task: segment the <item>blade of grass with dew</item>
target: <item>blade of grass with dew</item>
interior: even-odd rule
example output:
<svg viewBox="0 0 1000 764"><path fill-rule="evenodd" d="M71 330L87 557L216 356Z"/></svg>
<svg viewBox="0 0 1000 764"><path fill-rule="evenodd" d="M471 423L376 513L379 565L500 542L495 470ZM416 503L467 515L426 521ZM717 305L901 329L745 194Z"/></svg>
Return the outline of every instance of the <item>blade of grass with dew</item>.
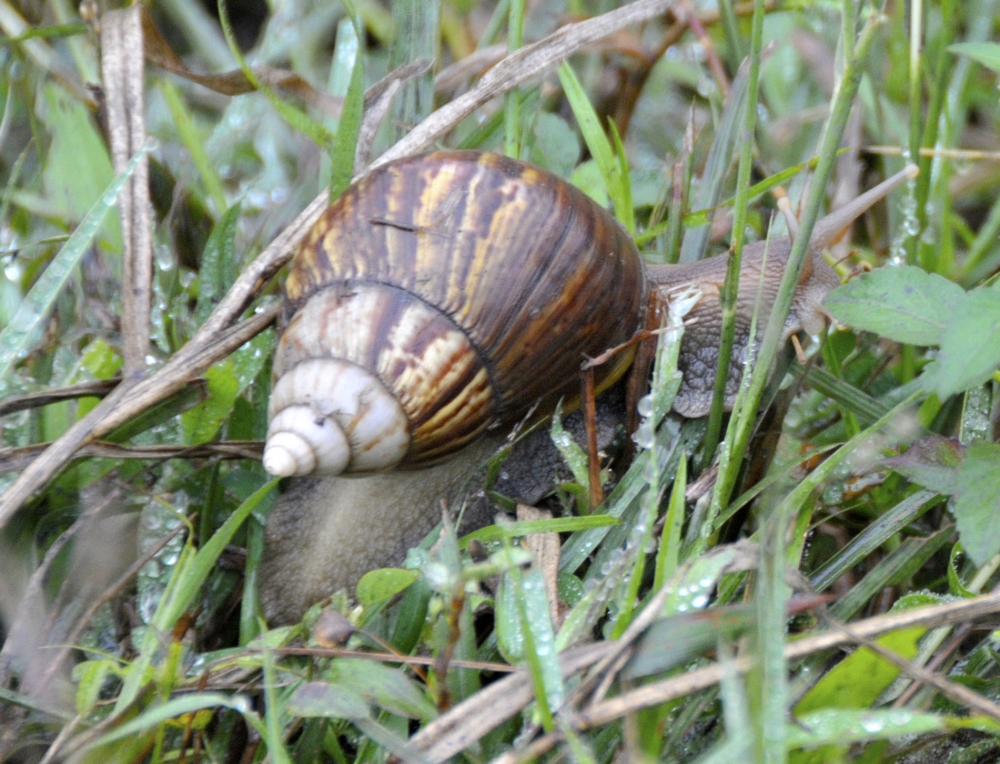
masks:
<svg viewBox="0 0 1000 764"><path fill-rule="evenodd" d="M804 539L795 538L786 549L785 540L790 525L801 519L803 508L811 506L810 499L818 488L857 448L921 396L918 391L900 403L885 416L836 451L787 495L769 514L765 522L761 547L761 568L758 577L758 624L756 649L760 659L760 668L751 675L758 684L754 697L759 699L757 710L761 733L758 744L765 760L784 761L784 734L776 734L785 716L787 705L787 663L783 650L785 641L786 605L790 590L785 580L785 567L799 568Z"/></svg>
<svg viewBox="0 0 1000 764"><path fill-rule="evenodd" d="M818 570L809 578L815 592L821 592L828 588L837 580L879 547L936 504L935 499L937 494L931 491L921 490L903 500L856 535Z"/></svg>
<svg viewBox="0 0 1000 764"><path fill-rule="evenodd" d="M618 519L605 515L589 515L591 516L556 518L543 520L521 521L500 525L490 525L463 536L460 540L460 547L465 550L472 541L487 542L500 541L504 536L515 537L545 533L575 532L618 525Z"/></svg>
<svg viewBox="0 0 1000 764"><path fill-rule="evenodd" d="M173 119L182 143L187 150L204 186L206 192L213 201L217 213L226 210L228 205L223 184L205 150L203 139L199 135L190 112L187 108L176 85L168 79L161 79L158 85Z"/></svg>
<svg viewBox="0 0 1000 764"><path fill-rule="evenodd" d="M263 737L267 732L258 716L253 712L249 700L241 695L232 696L219 693L197 693L179 697L149 709L141 714L104 735L88 746L88 751L135 735L174 719L205 709L219 707L231 709L241 714L250 726Z"/></svg>
<svg viewBox="0 0 1000 764"><path fill-rule="evenodd" d="M626 194L624 188L629 178L623 177L612 146L586 93L569 62L563 62L558 71L561 85L579 126L585 142L605 182L617 219L623 223L635 215L630 205L626 205L626 201L630 196L630 192Z"/></svg>
<svg viewBox="0 0 1000 764"><path fill-rule="evenodd" d="M694 289L688 289L672 294L657 345L657 354L650 393L638 402L639 413L643 420L637 431L636 441L638 446L649 450L650 457L646 464L646 496L637 514L634 527L629 531L627 544L636 550L632 567L618 603L617 616L611 638L619 638L630 622L645 570L646 550L652 540L653 529L662 497L661 486L666 476L660 472L655 431L672 406L681 382L681 376L677 364L684 333L684 317L701 298L701 291ZM617 146L622 148L619 140Z"/></svg>
<svg viewBox="0 0 1000 764"><path fill-rule="evenodd" d="M755 0L751 38L751 51L748 58L749 66L746 81L745 103L741 112L744 119L734 208L732 241L728 257L726 278L720 296L722 319L714 389L701 462L703 470L713 462L720 435L727 382L735 338L737 304L743 244L745 239L748 205L747 198L751 177L757 120L758 93L762 52L764 8L763 0Z"/></svg>
<svg viewBox="0 0 1000 764"><path fill-rule="evenodd" d="M782 282L758 351L747 394L741 404L734 409L726 437L729 447L723 451L719 464L719 473L711 502L711 514L716 517L732 495L772 365L777 356L782 330L808 249L809 236L819 216L819 211L836 158L837 150L863 74L862 66L876 37L875 33L881 22L881 16L872 16L864 28L845 66L841 86L837 91L818 154L819 160L810 190L804 215L800 223L800 234L793 243Z"/></svg>
<svg viewBox="0 0 1000 764"><path fill-rule="evenodd" d="M109 210L115 205L118 195L144 155L151 149L152 143L148 142L129 162L122 173L117 176L87 213L74 232L49 264L21 302L10 322L0 332L0 379L5 378L13 365L26 356L44 325L60 292L87 250Z"/></svg>
<svg viewBox="0 0 1000 764"><path fill-rule="evenodd" d="M130 672L124 683L114 710L119 713L134 700L146 678L146 669L151 666L154 655L159 649L162 636L171 632L178 620L196 599L222 551L246 519L277 486L279 480L271 480L248 497L226 520L206 543L195 553L190 545L186 546L163 595L140 647L140 654L130 666Z"/></svg>
<svg viewBox="0 0 1000 764"><path fill-rule="evenodd" d="M266 732L262 737L267 747L268 756L277 764L291 764L291 760L284 744L282 732L283 728L281 716L282 705L278 701L277 682L275 673L274 656L262 640L262 663L264 682L265 715L264 724ZM262 634L266 630L266 624L263 619L259 619L258 628Z"/></svg>
<svg viewBox="0 0 1000 764"><path fill-rule="evenodd" d="M654 592L659 591L667 580L671 577L678 566L681 542L681 532L684 520L685 500L685 492L687 484L687 458L682 449L680 455L665 519L656 560L656 567L653 588Z"/></svg>
<svg viewBox="0 0 1000 764"><path fill-rule="evenodd" d="M501 577L495 604L495 617L498 646L505 658L513 663L522 663L526 666L534 688L537 702L537 712L544 728L550 732L554 724L552 710L561 706L564 694L555 640L544 583L539 566L534 564L524 571L516 564L510 554L513 550L510 538L504 538L504 550L509 556L507 569Z"/></svg>
<svg viewBox="0 0 1000 764"><path fill-rule="evenodd" d="M733 82L699 183L697 194L691 205L697 209L715 208L722 193L723 182L730 166L730 160L739 129L745 122L744 116L748 94L749 62L743 62ZM710 226L686 229L682 242L679 263L694 262L702 258L708 245Z"/></svg>
<svg viewBox="0 0 1000 764"><path fill-rule="evenodd" d="M680 452L689 453L703 437L703 423L693 420L685 423L679 432L670 419L657 433L660 467L667 475L675 470ZM628 517L636 500L646 488L645 471L649 453L645 452L637 457L628 471L602 506L602 514L616 518ZM560 562L560 571L571 572L579 568L591 553L607 539L610 528L604 527L589 530L574 534L563 546Z"/></svg>
<svg viewBox="0 0 1000 764"><path fill-rule="evenodd" d="M577 499L579 507L579 514L588 515L596 508L590 506L589 498L590 494L589 463L588 456L570 434L566 432L562 425L561 401L553 415L550 430L550 438L572 473L574 481L584 489Z"/></svg>
<svg viewBox="0 0 1000 764"><path fill-rule="evenodd" d="M355 154L363 118L364 100L364 62L362 52L359 48L351 73L351 78L337 130L336 138L331 153L330 200L337 199L350 184L355 170ZM346 3L354 23L355 33L359 41L363 39L363 32L352 4Z"/></svg>
<svg viewBox="0 0 1000 764"><path fill-rule="evenodd" d="M266 97L276 111L289 126L307 136L328 153L332 152L334 138L325 127L310 116L282 99L274 90L259 79L247 63L241 52L231 25L228 13L226 0L218 0L217 5L219 20L231 53L237 62L248 82Z"/></svg>
<svg viewBox="0 0 1000 764"><path fill-rule="evenodd" d="M519 160L521 147L520 132L520 92L519 88L513 88L505 94L504 113L504 153L509 157ZM522 45L524 26L525 0L509 0L508 31L508 54L514 54Z"/></svg>

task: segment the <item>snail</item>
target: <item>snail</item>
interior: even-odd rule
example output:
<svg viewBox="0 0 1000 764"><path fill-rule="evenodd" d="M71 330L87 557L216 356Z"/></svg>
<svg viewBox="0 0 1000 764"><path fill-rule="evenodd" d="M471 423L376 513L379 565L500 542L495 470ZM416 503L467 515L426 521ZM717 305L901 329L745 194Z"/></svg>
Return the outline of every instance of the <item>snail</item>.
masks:
<svg viewBox="0 0 1000 764"><path fill-rule="evenodd" d="M440 519L441 499L454 497L470 472L502 444L509 425L535 407L542 412L578 390L580 361L628 343L638 330L659 326L659 312L673 289L690 282L703 294L689 315L678 363L684 377L673 410L685 417L705 416L711 406L721 321L719 298L727 267L725 255L685 265L646 265L630 237L609 213L567 182L525 163L485 152L445 151L394 161L372 172L335 201L302 242L286 281L283 332L276 351L264 467L275 476L346 476L301 482L280 498L268 517L261 573L263 605L270 621L291 622L324 593L352 585L369 569L397 563ZM821 301L840 281L821 251L860 214L916 173L911 166L817 222L783 335L820 331L826 320ZM774 303L792 243L788 238L744 246L738 296L736 337L724 402L731 408L737 392L755 306L764 321ZM609 388L627 370L635 351L626 349L597 371L597 389Z"/></svg>
<svg viewBox="0 0 1000 764"><path fill-rule="evenodd" d="M364 178L334 202L307 235L293 262L285 287L284 330L275 354L264 467L276 476L356 474L431 466L454 455L493 427L517 421L532 406L550 410L560 398L577 390L580 361L626 343L639 329L659 326L658 310L674 287L691 282L702 291L683 341L679 366L685 377L673 408L684 417L703 416L710 409L721 320L719 297L727 266L724 256L684 265L646 265L632 240L612 216L575 187L531 165L487 152L445 151L390 162ZM913 174L909 168L816 224L809 258L784 329L784 338L802 329L815 334L826 322L821 301L840 279L820 254L836 235L863 211ZM766 317L775 299L791 245L788 238L746 246L740 280L734 358L726 388L727 407L735 400L755 304ZM606 388L627 370L634 351L626 350L598 370L597 389Z"/></svg>

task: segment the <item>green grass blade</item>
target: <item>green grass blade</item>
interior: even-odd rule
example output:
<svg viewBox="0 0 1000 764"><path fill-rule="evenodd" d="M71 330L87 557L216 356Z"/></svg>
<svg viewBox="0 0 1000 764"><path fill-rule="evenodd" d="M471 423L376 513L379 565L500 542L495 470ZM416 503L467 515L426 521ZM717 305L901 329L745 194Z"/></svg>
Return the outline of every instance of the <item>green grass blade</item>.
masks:
<svg viewBox="0 0 1000 764"><path fill-rule="evenodd" d="M13 365L26 356L38 337L61 291L90 245L108 212L115 204L120 192L142 158L152 147L148 142L129 162L121 174L116 177L86 214L74 232L49 264L24 298L8 324L0 333L0 378L5 378Z"/></svg>
<svg viewBox="0 0 1000 764"><path fill-rule="evenodd" d="M187 108L176 86L169 80L160 80L159 86L175 124L181 141L187 150L204 186L205 190L215 205L217 213L225 210L228 206L223 184L205 150L203 138L199 135L191 114Z"/></svg>
<svg viewBox="0 0 1000 764"><path fill-rule="evenodd" d="M359 44L361 39L359 22L355 17L354 32L359 41L358 54L355 59L341 117L338 125L335 143L331 153L331 175L330 198L335 199L350 185L354 172L355 155L363 117L364 99L364 61Z"/></svg>

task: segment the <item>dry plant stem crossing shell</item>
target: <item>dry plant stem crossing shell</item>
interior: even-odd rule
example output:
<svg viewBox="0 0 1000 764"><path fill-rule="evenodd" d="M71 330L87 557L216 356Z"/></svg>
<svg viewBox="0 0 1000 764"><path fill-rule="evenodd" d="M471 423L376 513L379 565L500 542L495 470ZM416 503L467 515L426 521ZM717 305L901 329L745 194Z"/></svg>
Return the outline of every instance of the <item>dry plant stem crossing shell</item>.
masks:
<svg viewBox="0 0 1000 764"><path fill-rule="evenodd" d="M682 266L645 266L631 238L607 212L570 184L533 166L494 154L454 151L408 158L383 166L355 185L331 206L307 236L295 258L286 285L284 331L276 353L264 467L274 475L331 475L428 466L449 458L493 427L519 420L533 405L545 410L577 390L579 363L627 340L639 329L658 325L658 308L674 288L690 282L703 291L682 347L680 365L685 378L674 408L685 416L703 416L710 408L721 318L719 295L727 270L724 256ZM821 300L840 281L820 253L853 219L913 174L909 168L817 223L809 262L783 332L818 331L824 321ZM748 343L750 322L757 303L762 323L775 299L790 249L788 238L746 247L741 272L734 357L726 392L727 406L734 400ZM599 369L598 389L613 383L631 363L630 352Z"/></svg>

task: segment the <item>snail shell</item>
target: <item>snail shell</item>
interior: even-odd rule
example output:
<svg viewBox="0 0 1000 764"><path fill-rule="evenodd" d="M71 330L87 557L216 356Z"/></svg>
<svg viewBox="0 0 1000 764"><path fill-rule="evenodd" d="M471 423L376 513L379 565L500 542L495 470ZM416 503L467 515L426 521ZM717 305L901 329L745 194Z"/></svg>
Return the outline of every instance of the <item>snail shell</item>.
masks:
<svg viewBox="0 0 1000 764"><path fill-rule="evenodd" d="M535 167L494 154L454 151L403 159L379 168L338 198L308 234L295 257L286 284L285 328L275 356L264 467L274 475L365 473L397 467L416 468L443 461L479 437L490 425L516 420L535 404L550 409L561 396L576 393L580 362L628 340L640 326L646 310L646 280L642 260L631 238L609 214L571 185ZM613 383L629 366L631 355L624 352L598 372L598 389Z"/></svg>

